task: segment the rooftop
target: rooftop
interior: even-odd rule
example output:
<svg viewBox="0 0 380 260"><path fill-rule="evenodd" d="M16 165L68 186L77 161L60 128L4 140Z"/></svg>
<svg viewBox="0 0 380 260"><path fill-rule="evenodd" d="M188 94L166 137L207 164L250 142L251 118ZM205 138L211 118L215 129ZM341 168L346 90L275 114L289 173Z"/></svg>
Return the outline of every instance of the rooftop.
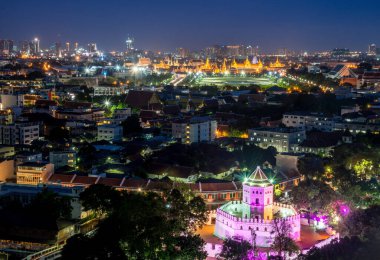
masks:
<svg viewBox="0 0 380 260"><path fill-rule="evenodd" d="M262 171L260 167L258 166L255 170L249 177L244 180L244 184L246 184L250 186L258 186L263 187L270 186L272 185L270 181L263 171Z"/></svg>
<svg viewBox="0 0 380 260"><path fill-rule="evenodd" d="M257 128L254 128L250 130L257 131L267 132L282 133L290 133L303 132L305 131L297 128L289 127L272 127L274 128L268 127L261 127Z"/></svg>

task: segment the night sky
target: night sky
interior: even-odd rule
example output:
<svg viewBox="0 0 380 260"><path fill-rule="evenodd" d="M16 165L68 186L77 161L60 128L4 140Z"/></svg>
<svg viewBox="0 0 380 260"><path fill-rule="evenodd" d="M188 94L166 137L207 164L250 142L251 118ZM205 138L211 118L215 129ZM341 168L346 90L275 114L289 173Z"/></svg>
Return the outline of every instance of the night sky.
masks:
<svg viewBox="0 0 380 260"><path fill-rule="evenodd" d="M200 49L213 44L244 44L259 45L263 51L273 51L279 48L314 51L342 47L360 50L366 50L369 43L376 43L380 46L380 0L374 0L179 0L94 0L90 1L74 0L35 0L31 1L7 0L0 3L0 39L28 40L38 36L41 40L41 45L45 48L55 42L77 41L82 45L95 41L100 49L111 50L123 50L125 40L128 35L135 37L135 47L156 50L173 50L177 47L184 47L192 49Z"/></svg>

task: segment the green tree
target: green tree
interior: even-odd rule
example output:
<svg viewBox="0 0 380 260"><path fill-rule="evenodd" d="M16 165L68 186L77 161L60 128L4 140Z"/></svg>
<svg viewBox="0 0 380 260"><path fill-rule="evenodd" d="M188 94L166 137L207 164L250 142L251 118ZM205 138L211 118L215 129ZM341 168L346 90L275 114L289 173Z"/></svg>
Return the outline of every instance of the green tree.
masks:
<svg viewBox="0 0 380 260"><path fill-rule="evenodd" d="M271 249L276 252L278 256L285 260L287 255L291 255L300 251L299 248L293 239L290 238L291 227L289 223L283 218L275 217L272 222L272 228L271 233L274 237L273 242L271 246Z"/></svg>
<svg viewBox="0 0 380 260"><path fill-rule="evenodd" d="M80 148L78 152L78 166L80 171L84 172L88 172L92 167L95 161L95 156L96 150L94 146L88 143L84 143Z"/></svg>
<svg viewBox="0 0 380 260"><path fill-rule="evenodd" d="M115 207L120 203L121 197L120 193L114 189L108 186L101 184L92 185L80 194L80 199L85 210L93 210L96 214L101 215L112 212Z"/></svg>
<svg viewBox="0 0 380 260"><path fill-rule="evenodd" d="M336 201L340 196L328 185L323 182L319 181L311 180L306 180L299 183L299 185L293 188L290 195L293 204L295 204L298 208L302 208L309 209L312 211L325 211L328 209L332 202Z"/></svg>
<svg viewBox="0 0 380 260"><path fill-rule="evenodd" d="M54 221L60 218L69 219L71 218L71 212L72 208L70 202L70 198L68 197L59 196L58 194L48 189L44 189L44 190L36 195L32 200L30 204L26 206L26 210L33 216L39 216L45 219L50 219Z"/></svg>
<svg viewBox="0 0 380 260"><path fill-rule="evenodd" d="M357 174L359 178L364 179L370 179L373 175L374 174L373 172L374 166L372 160L362 159L356 163L353 168L354 168L355 173Z"/></svg>
<svg viewBox="0 0 380 260"><path fill-rule="evenodd" d="M380 205L375 205L365 209L359 209L352 211L350 215L349 215L341 222L339 226L339 230L342 236L347 236L351 237L356 236L365 241L371 240L376 234L380 234Z"/></svg>
<svg viewBox="0 0 380 260"><path fill-rule="evenodd" d="M239 241L235 240L231 238L227 238L223 243L223 245L221 253L219 254L219 258L223 259L234 260L246 260L250 259L249 256L250 251L254 250L253 249L252 245L247 241L243 239Z"/></svg>
<svg viewBox="0 0 380 260"><path fill-rule="evenodd" d="M105 218L101 221L95 234L91 237L74 239L68 242L62 255L63 259L69 259L73 254L72 250L79 247L82 242L87 245L87 241L94 244L95 250L83 248L90 252L83 252L85 260L94 256L99 259L131 259L203 259L207 256L204 250L204 243L202 239L193 233L196 225L202 226L207 218L205 203L198 197L187 199L179 191L174 189L161 195L157 193L121 193L115 204L113 199L100 200L93 197L98 195L99 187L89 190L86 196L92 202L86 206L96 211L100 207L107 213ZM101 194L110 192L101 187Z"/></svg>
<svg viewBox="0 0 380 260"><path fill-rule="evenodd" d="M124 121L122 122L123 130L123 135L127 137L128 136L140 134L142 132L142 128L140 124L139 117L135 114L133 114Z"/></svg>

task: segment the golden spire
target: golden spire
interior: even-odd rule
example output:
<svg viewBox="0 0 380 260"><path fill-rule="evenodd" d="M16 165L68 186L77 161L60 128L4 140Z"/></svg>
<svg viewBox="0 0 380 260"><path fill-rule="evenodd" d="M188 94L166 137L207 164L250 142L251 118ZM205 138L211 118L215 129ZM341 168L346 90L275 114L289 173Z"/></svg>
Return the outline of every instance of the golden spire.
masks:
<svg viewBox="0 0 380 260"><path fill-rule="evenodd" d="M259 57L258 65L259 67L263 67L263 64L260 58Z"/></svg>
<svg viewBox="0 0 380 260"><path fill-rule="evenodd" d="M237 63L235 59L236 58L234 58L231 65L232 68L237 68Z"/></svg>
<svg viewBox="0 0 380 260"><path fill-rule="evenodd" d="M222 66L221 70L223 73L227 71L226 60L224 57Z"/></svg>
<svg viewBox="0 0 380 260"><path fill-rule="evenodd" d="M247 55L245 62L244 61L244 66L247 68L251 67L251 64L248 58L248 57Z"/></svg>

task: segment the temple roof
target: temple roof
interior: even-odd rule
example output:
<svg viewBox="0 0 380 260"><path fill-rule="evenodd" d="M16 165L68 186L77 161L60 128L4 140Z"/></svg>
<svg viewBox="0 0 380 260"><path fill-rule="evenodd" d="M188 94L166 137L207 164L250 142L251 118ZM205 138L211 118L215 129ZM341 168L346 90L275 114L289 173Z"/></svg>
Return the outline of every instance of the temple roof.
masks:
<svg viewBox="0 0 380 260"><path fill-rule="evenodd" d="M272 185L270 181L263 171L261 169L259 165L254 172L246 179L245 183L249 184L251 186L268 186Z"/></svg>

